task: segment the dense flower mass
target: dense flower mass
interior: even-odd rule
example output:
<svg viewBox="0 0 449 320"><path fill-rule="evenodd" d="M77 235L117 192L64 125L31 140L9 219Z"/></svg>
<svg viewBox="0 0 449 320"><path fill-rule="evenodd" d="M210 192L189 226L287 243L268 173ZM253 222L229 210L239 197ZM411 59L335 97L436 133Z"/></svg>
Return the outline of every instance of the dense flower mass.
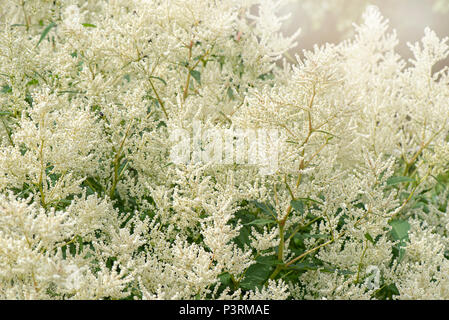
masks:
<svg viewBox="0 0 449 320"><path fill-rule="evenodd" d="M299 32L289 36L282 35L282 1L266 0L6 0L0 2L0 299L449 299L449 68L435 70L435 65L449 56L449 41L426 28L420 41L409 45L413 58L408 62L395 52L398 38L376 6L364 9L362 24L355 25L352 38L338 44L319 45L290 62L283 58L286 52L297 45ZM234 154L226 161L192 155L183 162L173 162L173 148L183 146L173 132L193 133L189 143L196 144L198 152L211 152L211 145L194 134L197 124L209 132L254 132L258 137L270 131L265 142L253 145L247 136L244 162ZM275 170L261 170L264 151L266 146L276 146ZM232 148L238 137L220 136L226 146ZM439 0L435 6L446 9L446 1Z"/></svg>

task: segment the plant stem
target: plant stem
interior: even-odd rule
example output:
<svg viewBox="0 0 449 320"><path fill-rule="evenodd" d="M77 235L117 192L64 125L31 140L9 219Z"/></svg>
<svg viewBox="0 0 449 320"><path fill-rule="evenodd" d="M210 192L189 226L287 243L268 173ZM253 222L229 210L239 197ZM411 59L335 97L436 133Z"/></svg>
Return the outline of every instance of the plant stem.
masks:
<svg viewBox="0 0 449 320"><path fill-rule="evenodd" d="M362 253L359 264L358 265L357 275L356 278L355 282L356 284L359 283L360 272L361 270L363 259L367 250L368 246L368 242L366 242L366 244L362 252Z"/></svg>
<svg viewBox="0 0 449 320"><path fill-rule="evenodd" d="M114 161L114 174L113 183L110 190L109 195L112 200L114 198L115 190L116 187L120 176L118 170L119 168L119 163L123 147L126 140L129 134L130 129L132 124L132 120L130 124L129 124L121 143L119 149L116 154Z"/></svg>
<svg viewBox="0 0 449 320"><path fill-rule="evenodd" d="M3 118L1 119L6 131L8 138L8 139L10 143L13 147L15 146L11 136L11 132L8 127Z"/></svg>
<svg viewBox="0 0 449 320"><path fill-rule="evenodd" d="M278 250L278 260L283 262L283 258L285 243L285 224L292 209L291 202L287 208L285 216L278 222L279 228L279 234L280 238ZM310 99L307 112L308 118L308 133L306 137L301 146L305 146L307 144L310 138L313 133L312 116L310 110L313 106L314 100L316 93L316 89L314 84L312 91L312 95ZM284 267L284 265L278 264L275 269L273 273L270 275L270 279L274 279L277 275ZM299 171L303 170L305 168L306 164L304 160L305 151L305 147L304 147L301 153L302 158L299 167ZM297 181L295 190L296 192L301 182L302 177L302 173L299 172ZM289 189L290 193L293 201L295 198L290 188ZM322 150L323 146L313 156L314 158ZM288 186L286 180L285 182ZM309 161L307 164L311 162Z"/></svg>
<svg viewBox="0 0 449 320"><path fill-rule="evenodd" d="M183 100L185 100L187 98L189 85L190 85L190 79L191 75L190 73L191 69L189 68L188 67L188 72L187 79L183 94ZM188 60L190 63L192 53L193 41L193 39L188 46L189 52Z"/></svg>
<svg viewBox="0 0 449 320"><path fill-rule="evenodd" d="M163 102L162 101L157 91L156 90L154 85L150 77L149 80L149 81L152 88L161 107L166 118L167 119L168 119L168 115Z"/></svg>
<svg viewBox="0 0 449 320"><path fill-rule="evenodd" d="M39 175L39 177L38 186L41 198L41 204L43 208L46 208L45 195L43 188L43 178L45 169L44 164L43 154L44 140L41 140L41 144L40 146L39 153L41 169Z"/></svg>
<svg viewBox="0 0 449 320"><path fill-rule="evenodd" d="M30 20L28 16L27 12L25 8L25 0L22 0L21 4L24 15L25 24L26 26L26 30L29 31L30 24Z"/></svg>
<svg viewBox="0 0 449 320"><path fill-rule="evenodd" d="M208 56L212 50L211 48L211 50L207 50L203 55L199 57L196 63L191 67L187 67L188 71L188 73L186 83L183 94L183 101L184 99L184 102L188 95L188 91L190 84L191 75L191 71L195 69L197 67L201 60ZM192 52L193 42L192 40L189 46L188 45L189 51L189 61L190 63Z"/></svg>

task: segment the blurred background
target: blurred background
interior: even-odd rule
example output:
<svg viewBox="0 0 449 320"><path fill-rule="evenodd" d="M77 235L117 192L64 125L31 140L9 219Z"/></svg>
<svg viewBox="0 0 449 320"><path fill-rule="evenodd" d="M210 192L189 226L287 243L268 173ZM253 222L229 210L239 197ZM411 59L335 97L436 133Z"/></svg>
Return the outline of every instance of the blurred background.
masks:
<svg viewBox="0 0 449 320"><path fill-rule="evenodd" d="M396 29L399 41L396 51L407 60L411 57L411 53L406 43L419 41L423 35L425 27L430 27L441 38L449 36L449 0L291 0L290 4L284 8L284 13L292 13L291 18L285 22L285 34L291 34L298 28L303 29L298 40L298 47L289 54L297 53L301 55L303 49L312 49L314 44L336 43L351 36L353 31L352 22L360 23L362 14L367 5L377 5L384 17L389 20L390 30ZM444 66L449 64L449 58L435 66L437 70Z"/></svg>

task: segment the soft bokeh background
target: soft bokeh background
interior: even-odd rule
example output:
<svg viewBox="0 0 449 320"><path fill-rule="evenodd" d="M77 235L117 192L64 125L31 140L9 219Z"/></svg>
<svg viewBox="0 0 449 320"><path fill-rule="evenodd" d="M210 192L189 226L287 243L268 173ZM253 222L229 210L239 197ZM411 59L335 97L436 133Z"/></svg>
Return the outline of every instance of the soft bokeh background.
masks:
<svg viewBox="0 0 449 320"><path fill-rule="evenodd" d="M290 5L285 8L284 12L293 14L291 18L285 23L285 31L289 34L293 33L297 28L301 28L302 32L298 40L298 48L289 52L292 54L297 53L301 54L303 49L311 49L314 44L322 44L328 42L335 43L350 36L353 29L351 23L355 21L356 23L360 22L362 14L367 5L375 5L380 8L381 13L389 20L390 30L396 29L400 41L397 50L402 56L408 59L411 55L406 43L418 41L424 33L424 28L428 26L435 31L440 38L449 36L449 0L327 0L292 0ZM437 65L437 70L445 65L449 65L449 58Z"/></svg>

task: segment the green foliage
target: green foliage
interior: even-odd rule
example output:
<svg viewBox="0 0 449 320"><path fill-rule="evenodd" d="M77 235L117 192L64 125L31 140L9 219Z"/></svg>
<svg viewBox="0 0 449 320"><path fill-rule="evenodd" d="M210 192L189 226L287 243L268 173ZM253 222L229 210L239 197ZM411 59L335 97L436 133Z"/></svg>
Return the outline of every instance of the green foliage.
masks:
<svg viewBox="0 0 449 320"><path fill-rule="evenodd" d="M201 85L201 73L199 71L195 70L191 70L189 71L191 75L197 82L197 83Z"/></svg>
<svg viewBox="0 0 449 320"><path fill-rule="evenodd" d="M4 268L0 282L0 298L79 299L207 299L224 298L267 299L383 299L431 297L447 297L449 258L447 221L449 174L449 127L447 69L432 75L432 65L449 55L449 45L427 29L421 44L411 46L414 63L408 64L393 51L398 39L386 31L387 22L376 8L368 7L353 37L342 43L315 47L294 60L288 53L294 46L296 34L290 38L281 34L280 2L263 0L252 2L191 0L187 2L142 1L84 1L73 2L34 0L15 6L0 1L0 122L0 263ZM257 134L257 148L248 148L248 163L196 161L197 147L206 152L205 143L195 141L197 124L217 132L240 130ZM277 168L268 174L263 170L263 151L276 156ZM171 156L176 145L191 157L181 164ZM260 141L266 132L277 132L279 139ZM173 134L189 132L177 145ZM254 146L254 135L245 140L245 147Z"/></svg>
<svg viewBox="0 0 449 320"><path fill-rule="evenodd" d="M39 45L45 38L51 30L53 28L57 26L54 22L51 22L42 32L42 33L38 42L36 45L37 48Z"/></svg>
<svg viewBox="0 0 449 320"><path fill-rule="evenodd" d="M407 176L393 176L395 177L390 177L387 181L387 185L394 185L406 182L415 182L415 180Z"/></svg>
<svg viewBox="0 0 449 320"><path fill-rule="evenodd" d="M393 248L393 255L400 263L404 259L406 252L405 248L406 243L409 239L408 237L408 233L410 229L410 225L407 221L403 220L393 220L388 223L391 225L392 229L390 233L392 240L397 241L397 244Z"/></svg>

